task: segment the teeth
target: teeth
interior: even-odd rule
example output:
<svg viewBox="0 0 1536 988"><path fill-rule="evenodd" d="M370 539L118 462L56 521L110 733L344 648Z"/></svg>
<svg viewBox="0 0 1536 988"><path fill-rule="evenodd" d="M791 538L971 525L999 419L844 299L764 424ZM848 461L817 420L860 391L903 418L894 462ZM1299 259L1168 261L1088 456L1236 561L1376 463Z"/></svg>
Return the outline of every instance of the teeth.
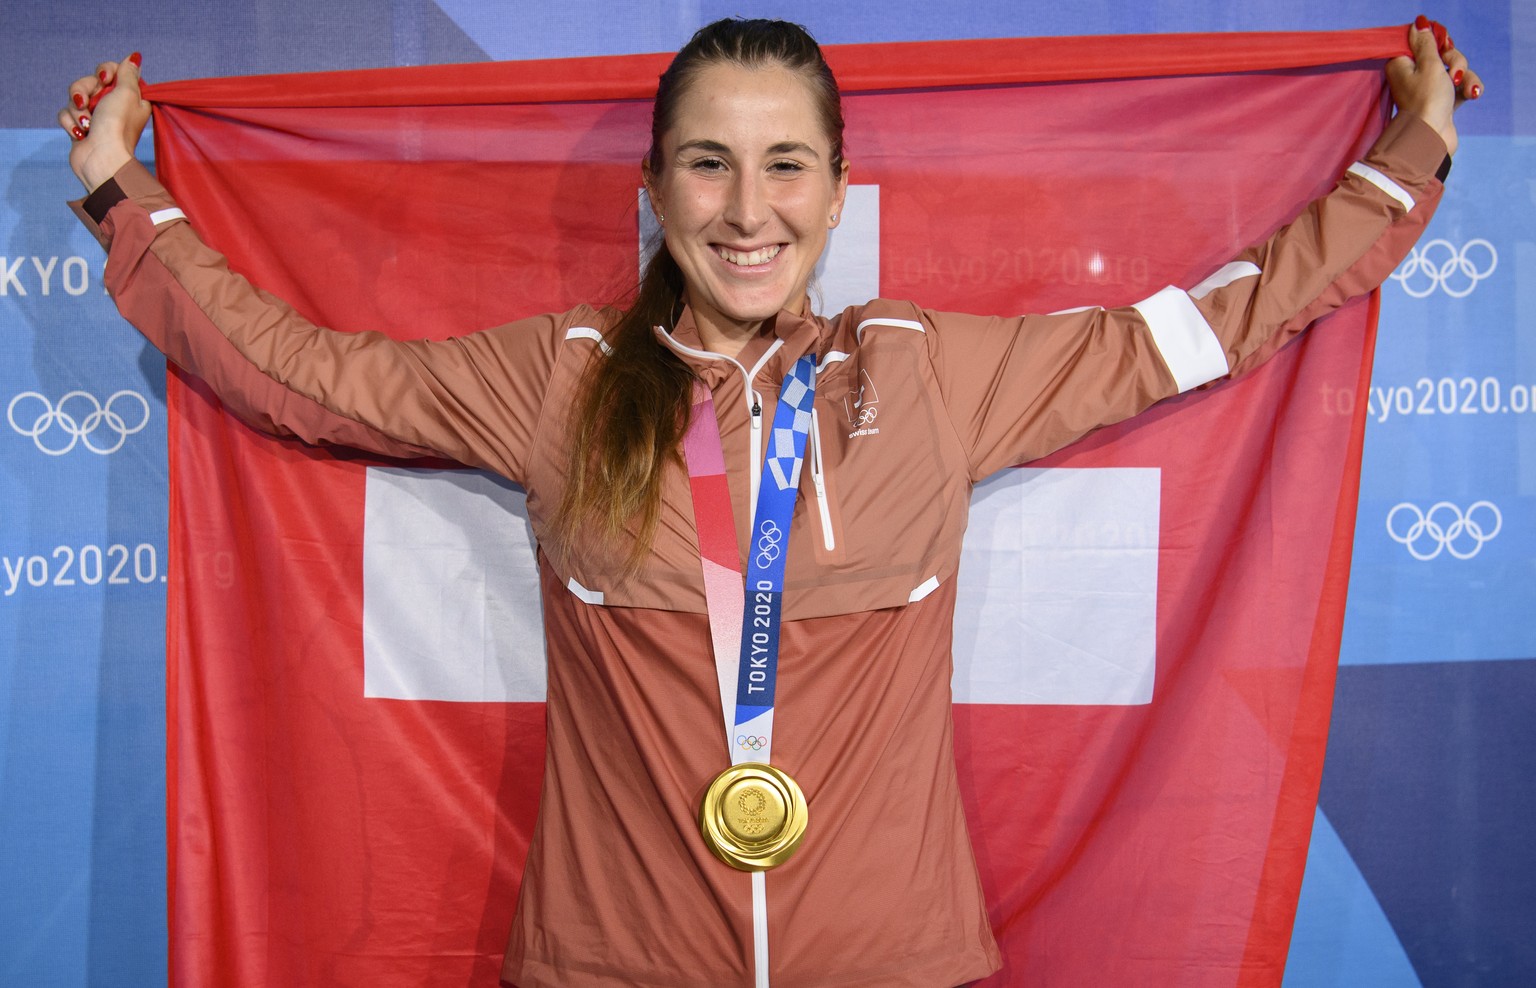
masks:
<svg viewBox="0 0 1536 988"><path fill-rule="evenodd" d="M755 266L764 264L771 260L780 252L782 245L775 245L748 252L738 252L722 247L716 247L717 252L725 261L738 266Z"/></svg>

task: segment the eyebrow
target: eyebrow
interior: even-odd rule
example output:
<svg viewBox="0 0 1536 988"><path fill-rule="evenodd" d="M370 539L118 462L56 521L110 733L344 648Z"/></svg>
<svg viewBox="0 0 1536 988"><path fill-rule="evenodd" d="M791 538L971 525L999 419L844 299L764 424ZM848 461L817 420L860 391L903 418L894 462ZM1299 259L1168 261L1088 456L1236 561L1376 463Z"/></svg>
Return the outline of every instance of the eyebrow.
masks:
<svg viewBox="0 0 1536 988"><path fill-rule="evenodd" d="M698 139L681 143L676 150L682 152L691 150L717 154L730 154L730 147L720 142L707 139ZM793 141L785 141L774 144L766 150L769 155L798 153L806 154L819 159L820 155L815 148L805 142Z"/></svg>

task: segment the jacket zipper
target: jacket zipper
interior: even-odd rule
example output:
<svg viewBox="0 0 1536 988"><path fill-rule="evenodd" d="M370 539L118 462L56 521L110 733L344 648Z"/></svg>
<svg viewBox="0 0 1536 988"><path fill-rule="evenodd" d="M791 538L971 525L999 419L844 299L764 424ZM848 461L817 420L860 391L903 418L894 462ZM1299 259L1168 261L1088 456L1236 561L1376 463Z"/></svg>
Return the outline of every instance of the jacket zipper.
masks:
<svg viewBox="0 0 1536 988"><path fill-rule="evenodd" d="M763 444L761 395L753 386L755 375L769 359L783 344L782 340L775 340L750 371L734 358L702 350L697 350L679 343L658 326L658 332L669 346L679 351L704 359L727 361L742 374L751 427L750 432L751 447L749 476L750 480L749 504L754 514L760 484Z"/></svg>
<svg viewBox="0 0 1536 988"><path fill-rule="evenodd" d="M756 524L755 514L760 478L762 454L762 418L761 395L751 386L749 381L748 392L751 398L750 421L751 454L750 465L750 503L753 514L752 525Z"/></svg>
<svg viewBox="0 0 1536 988"><path fill-rule="evenodd" d="M727 358L741 370L749 403L751 451L750 458L750 490L749 509L752 513L751 524L755 530L756 522L755 515L761 476L763 453L762 407L761 396L754 386L755 376L769 359L782 345L782 340L776 340L749 371L732 358Z"/></svg>

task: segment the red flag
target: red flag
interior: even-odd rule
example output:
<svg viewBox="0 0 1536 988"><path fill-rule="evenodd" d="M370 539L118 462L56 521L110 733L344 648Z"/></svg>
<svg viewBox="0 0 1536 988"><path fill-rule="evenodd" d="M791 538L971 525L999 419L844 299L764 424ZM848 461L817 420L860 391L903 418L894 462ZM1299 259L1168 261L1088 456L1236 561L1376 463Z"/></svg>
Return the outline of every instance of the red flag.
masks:
<svg viewBox="0 0 1536 988"><path fill-rule="evenodd" d="M1083 686L990 698L985 684L959 689L957 742L973 837L1006 967L989 984L1278 985L1320 776L1350 545L1362 420L1334 417L1325 390L1363 382L1374 311L1362 300L1243 380L1175 400L1034 466L1155 472L1154 524L1147 695ZM370 517L388 475L371 461L266 439L230 420L197 382L178 378L170 387L172 483L169 758L172 973L178 984L495 984L539 794L544 721L535 686L421 687L408 672L376 670L365 573L382 537ZM878 255L830 258L829 298L862 288L943 310L1007 313L1139 301L1168 283L1189 286L1287 219L1358 157L1382 124L1380 60L1404 47L1397 28L1314 36L1227 35L932 43L828 49L846 96L847 144L864 224L879 230ZM154 87L158 166L200 231L252 279L329 326L429 337L624 296L638 261L638 161L648 141L649 93L666 58L646 56L170 84ZM499 588L457 587L421 609L467 608L439 625L495 624ZM441 663L492 668L457 644Z"/></svg>

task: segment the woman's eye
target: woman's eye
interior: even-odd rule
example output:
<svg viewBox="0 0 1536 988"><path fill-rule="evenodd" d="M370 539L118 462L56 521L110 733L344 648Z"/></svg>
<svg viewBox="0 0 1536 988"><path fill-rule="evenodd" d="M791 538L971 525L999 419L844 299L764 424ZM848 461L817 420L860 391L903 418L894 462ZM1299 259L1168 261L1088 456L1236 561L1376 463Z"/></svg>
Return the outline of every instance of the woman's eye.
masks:
<svg viewBox="0 0 1536 988"><path fill-rule="evenodd" d="M772 171L780 173L795 173L803 170L803 166L800 163L792 161L780 161L774 163L769 167Z"/></svg>
<svg viewBox="0 0 1536 988"><path fill-rule="evenodd" d="M721 159L715 158L703 158L694 162L692 166L694 170L709 172L721 171L725 169L725 164Z"/></svg>

